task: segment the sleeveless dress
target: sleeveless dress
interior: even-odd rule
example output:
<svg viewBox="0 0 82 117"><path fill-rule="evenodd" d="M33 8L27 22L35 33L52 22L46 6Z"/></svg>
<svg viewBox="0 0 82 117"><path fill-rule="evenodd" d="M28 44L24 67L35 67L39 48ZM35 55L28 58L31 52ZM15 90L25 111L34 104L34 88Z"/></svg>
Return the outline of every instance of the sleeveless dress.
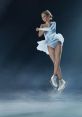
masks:
<svg viewBox="0 0 82 117"><path fill-rule="evenodd" d="M48 46L49 46L53 48L55 48L59 41L62 45L63 47L64 39L64 38L62 34L58 33L56 33L56 22L54 21L52 22L50 22L50 26L48 27L40 28L38 29L44 31L44 35L45 39L40 41L37 41L38 45L36 48L37 50L45 52L48 56L49 54L47 45Z"/></svg>

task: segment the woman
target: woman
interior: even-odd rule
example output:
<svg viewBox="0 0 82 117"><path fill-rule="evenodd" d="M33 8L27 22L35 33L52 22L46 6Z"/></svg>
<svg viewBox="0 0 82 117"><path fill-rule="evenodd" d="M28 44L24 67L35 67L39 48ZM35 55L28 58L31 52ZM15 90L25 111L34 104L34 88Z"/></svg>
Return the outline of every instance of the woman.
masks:
<svg viewBox="0 0 82 117"><path fill-rule="evenodd" d="M36 28L36 31L38 31L38 35L40 38L43 34L45 38L45 40L38 41L37 44L38 42L37 50L43 51L44 52L48 55L49 55L53 63L54 67L54 71L52 76L50 80L50 81L54 87L56 87L58 90L59 91L63 89L64 89L65 85L65 81L63 80L60 66L60 62L61 58L62 50L64 39L62 35L58 33L57 35L56 32L56 23L54 20L53 22L51 21L53 18L53 17L50 11L48 10L46 10L42 12L41 15L42 19L44 23L45 24L41 24L40 27L41 28ZM57 82L57 77L59 82L58 84Z"/></svg>

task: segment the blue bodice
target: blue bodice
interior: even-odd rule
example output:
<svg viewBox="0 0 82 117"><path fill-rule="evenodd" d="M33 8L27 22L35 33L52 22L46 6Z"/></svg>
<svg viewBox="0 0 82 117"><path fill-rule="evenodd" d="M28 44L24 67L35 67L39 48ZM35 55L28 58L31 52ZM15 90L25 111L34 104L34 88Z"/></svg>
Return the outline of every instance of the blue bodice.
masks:
<svg viewBox="0 0 82 117"><path fill-rule="evenodd" d="M48 29L48 31L44 31L44 36L47 43L48 41L54 39L54 35L56 34L56 22L54 21L55 22L51 22L49 27L47 27Z"/></svg>

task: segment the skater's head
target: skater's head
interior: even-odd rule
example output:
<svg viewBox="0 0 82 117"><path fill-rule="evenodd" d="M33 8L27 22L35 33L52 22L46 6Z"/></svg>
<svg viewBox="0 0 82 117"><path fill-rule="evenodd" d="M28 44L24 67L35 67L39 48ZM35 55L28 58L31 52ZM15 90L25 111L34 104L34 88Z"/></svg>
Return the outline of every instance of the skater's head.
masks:
<svg viewBox="0 0 82 117"><path fill-rule="evenodd" d="M53 16L49 10L46 10L42 12L41 15L43 21L46 22L50 22L48 21L52 20Z"/></svg>

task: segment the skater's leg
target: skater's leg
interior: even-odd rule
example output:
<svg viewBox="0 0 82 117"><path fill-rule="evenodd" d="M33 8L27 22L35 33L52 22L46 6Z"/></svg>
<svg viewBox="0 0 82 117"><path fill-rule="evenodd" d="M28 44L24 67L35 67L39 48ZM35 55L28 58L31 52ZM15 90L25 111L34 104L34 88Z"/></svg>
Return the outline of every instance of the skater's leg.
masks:
<svg viewBox="0 0 82 117"><path fill-rule="evenodd" d="M58 43L55 49L55 63L54 67L55 65L54 69L54 73L57 74L59 80L59 84L58 91L63 90L65 87L65 81L63 80L60 66L61 57L62 51L62 47L61 43Z"/></svg>
<svg viewBox="0 0 82 117"><path fill-rule="evenodd" d="M65 81L62 79L62 75L60 65L61 57L62 51L62 47L60 43L58 43L56 47L57 48L54 48L48 47L49 54L52 61L54 65L54 74L53 72L54 76L57 76L59 80L59 84L58 91L62 89L64 89L65 85ZM58 86L57 81L53 79L54 77L53 76L51 77L52 81L51 79L53 86L57 87ZM55 82L55 86L54 84Z"/></svg>
<svg viewBox="0 0 82 117"><path fill-rule="evenodd" d="M60 65L61 57L62 47L60 43L60 42L56 45L55 49L55 53L54 56L55 60L54 67L54 74L57 74L59 81L62 77Z"/></svg>
<svg viewBox="0 0 82 117"><path fill-rule="evenodd" d="M49 46L48 47L49 55L54 65L55 61L55 55L54 57L55 52L54 48L53 48ZM53 72L52 78L51 76L50 82L56 87L58 86L56 79L57 79L57 77Z"/></svg>
<svg viewBox="0 0 82 117"><path fill-rule="evenodd" d="M60 78L58 79L62 79L62 74L60 65L60 63L57 71L57 76ZM61 45L60 56L60 62L61 60L61 59L63 47Z"/></svg>
<svg viewBox="0 0 82 117"><path fill-rule="evenodd" d="M47 46L48 48L49 54L49 56L54 64L55 61L55 57L54 55L55 53L54 48L53 48L49 46Z"/></svg>
<svg viewBox="0 0 82 117"><path fill-rule="evenodd" d="M60 66L59 65L57 72L58 79L62 79L62 74Z"/></svg>
<svg viewBox="0 0 82 117"><path fill-rule="evenodd" d="M49 55L53 63L54 67L55 70L55 51L53 47L52 49L49 45L48 47ZM60 66L59 66L57 71L57 75L61 80L62 77L61 70ZM62 46L61 48L61 55L62 53ZM61 56L60 54L60 58L61 60ZM54 74L54 73L53 72L53 74ZM60 78L60 77L61 77L61 78Z"/></svg>

